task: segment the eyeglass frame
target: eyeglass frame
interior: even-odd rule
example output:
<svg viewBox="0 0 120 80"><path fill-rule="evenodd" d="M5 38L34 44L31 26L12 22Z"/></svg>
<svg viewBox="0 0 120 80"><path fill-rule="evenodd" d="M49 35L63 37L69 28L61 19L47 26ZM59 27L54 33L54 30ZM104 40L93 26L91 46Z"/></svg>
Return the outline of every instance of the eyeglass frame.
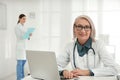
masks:
<svg viewBox="0 0 120 80"><path fill-rule="evenodd" d="M75 28L80 31L84 29L86 31L87 31L91 30L91 26L85 25L86 26L81 25L78 25L74 24Z"/></svg>

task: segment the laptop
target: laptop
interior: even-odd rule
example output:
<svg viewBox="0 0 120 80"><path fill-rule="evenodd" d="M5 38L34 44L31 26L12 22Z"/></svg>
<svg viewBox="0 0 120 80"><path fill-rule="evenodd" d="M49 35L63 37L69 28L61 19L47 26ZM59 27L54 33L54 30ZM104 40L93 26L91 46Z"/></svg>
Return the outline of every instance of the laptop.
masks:
<svg viewBox="0 0 120 80"><path fill-rule="evenodd" d="M27 58L30 71L31 77L36 79L45 80L60 80L59 72L58 69L56 59L55 53L50 51L35 51L27 50L26 52L26 56Z"/></svg>

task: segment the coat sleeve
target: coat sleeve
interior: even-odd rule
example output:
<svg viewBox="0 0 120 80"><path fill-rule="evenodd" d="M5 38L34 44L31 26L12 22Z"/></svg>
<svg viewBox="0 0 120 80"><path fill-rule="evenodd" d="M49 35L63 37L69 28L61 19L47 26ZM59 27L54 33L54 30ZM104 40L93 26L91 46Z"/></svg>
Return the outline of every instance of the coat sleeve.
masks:
<svg viewBox="0 0 120 80"><path fill-rule="evenodd" d="M67 45L67 46L64 51L64 52L60 54L57 58L57 62L59 71L60 71L64 70L66 66L67 66L70 61L70 56L69 45Z"/></svg>
<svg viewBox="0 0 120 80"><path fill-rule="evenodd" d="M107 51L103 42L100 42L96 44L100 46L97 46L98 49L99 47L98 51L99 57L100 55L100 60L102 61L103 65L103 67L99 67L99 68L92 69L92 71L94 74L94 76L106 76L117 75L118 74L120 70L120 66L117 64L115 62L112 56L110 56L110 55Z"/></svg>
<svg viewBox="0 0 120 80"><path fill-rule="evenodd" d="M15 32L17 39L22 40L23 40L23 37L25 33L25 29L24 31L20 26L16 26L18 27L15 27Z"/></svg>

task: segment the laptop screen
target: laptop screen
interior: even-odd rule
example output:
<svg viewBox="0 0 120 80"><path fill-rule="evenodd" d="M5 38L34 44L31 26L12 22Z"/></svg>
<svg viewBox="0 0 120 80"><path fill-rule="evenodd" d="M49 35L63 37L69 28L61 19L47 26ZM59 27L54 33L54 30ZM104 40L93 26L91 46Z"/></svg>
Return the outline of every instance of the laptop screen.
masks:
<svg viewBox="0 0 120 80"><path fill-rule="evenodd" d="M27 58L29 67L31 76L34 78L46 80L60 80L60 78L57 66L56 57L54 52L48 51L33 51L30 50L26 51L26 53L27 57L26 55Z"/></svg>

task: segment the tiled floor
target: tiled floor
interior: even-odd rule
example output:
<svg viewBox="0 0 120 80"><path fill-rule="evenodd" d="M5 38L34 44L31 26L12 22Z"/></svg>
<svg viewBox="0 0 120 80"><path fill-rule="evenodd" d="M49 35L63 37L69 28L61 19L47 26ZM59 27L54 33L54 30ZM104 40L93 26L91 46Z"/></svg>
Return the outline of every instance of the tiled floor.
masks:
<svg viewBox="0 0 120 80"><path fill-rule="evenodd" d="M16 80L16 73L14 73L4 78L0 79L1 80ZM27 70L25 70L25 76L28 76L29 71Z"/></svg>
<svg viewBox="0 0 120 80"><path fill-rule="evenodd" d="M7 78L1 79L0 80L16 80L16 74L14 73L12 74L11 75L6 77Z"/></svg>
<svg viewBox="0 0 120 80"><path fill-rule="evenodd" d="M3 80L16 80L16 74L15 73L8 76L7 77L2 79Z"/></svg>

